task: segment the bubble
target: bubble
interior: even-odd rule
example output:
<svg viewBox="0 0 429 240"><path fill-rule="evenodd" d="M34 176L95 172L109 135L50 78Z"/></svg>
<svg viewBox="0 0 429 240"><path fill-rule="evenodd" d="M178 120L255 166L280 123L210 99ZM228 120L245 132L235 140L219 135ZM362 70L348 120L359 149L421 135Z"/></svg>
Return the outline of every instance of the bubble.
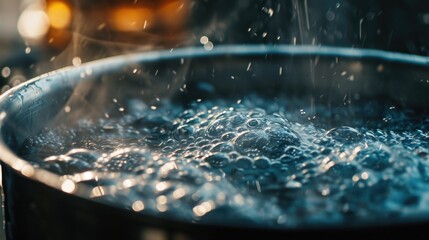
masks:
<svg viewBox="0 0 429 240"><path fill-rule="evenodd" d="M102 156L97 152L92 150L81 148L75 148L66 153L65 155L73 158L82 160L88 163L93 163Z"/></svg>
<svg viewBox="0 0 429 240"><path fill-rule="evenodd" d="M221 140L224 141L228 141L232 139L236 136L235 133L231 132L227 132L229 133L226 133L221 136Z"/></svg>
<svg viewBox="0 0 429 240"><path fill-rule="evenodd" d="M251 120L250 118L247 122L247 126L250 127L255 127L259 125L260 125L260 120L253 118Z"/></svg>
<svg viewBox="0 0 429 240"><path fill-rule="evenodd" d="M234 143L235 149L239 152L243 154L246 154L251 156L260 154L263 150L264 146L266 146L269 141L268 137L263 130L256 130L254 131L246 131L241 133L235 138Z"/></svg>
<svg viewBox="0 0 429 240"><path fill-rule="evenodd" d="M259 157L255 158L254 162L254 166L259 169L265 169L269 168L270 164L270 160L266 157Z"/></svg>
<svg viewBox="0 0 429 240"><path fill-rule="evenodd" d="M360 151L357 156L357 160L361 162L362 166L378 171L382 171L390 167L392 164L390 149L386 146L380 143L376 144L372 144L367 148Z"/></svg>
<svg viewBox="0 0 429 240"><path fill-rule="evenodd" d="M208 127L207 130L207 135L210 137L219 137L223 134L231 130L228 125L228 121L225 119L214 120Z"/></svg>
<svg viewBox="0 0 429 240"><path fill-rule="evenodd" d="M167 99L147 103L140 99L119 99L109 102L114 110L105 112L109 117L98 120L86 119L78 121L75 128L60 127L43 130L39 135L27 139L21 149L20 157L28 159L34 166L44 168L67 179L86 179L78 183L90 186L91 197L117 205L137 212L158 214L190 222L216 224L236 224L233 219L253 223L258 226L283 227L304 226L308 223L335 223L346 224L363 223L370 219L380 219L386 216L400 216L428 209L425 195L429 190L429 169L428 118L396 107L391 109L392 104L372 102L369 107L358 102L346 107L323 106L318 104L306 108L307 102L302 99L261 97L256 95L234 97L230 99L216 99L216 86L207 82L207 89L183 104L176 98L171 102ZM116 110L123 105L127 110L119 114ZM240 75L227 73L227 78L233 75L236 80ZM200 87L188 84L187 90ZM384 117L389 117L389 123L383 122ZM156 106L152 111L149 106Z"/></svg>
<svg viewBox="0 0 429 240"><path fill-rule="evenodd" d="M123 149L119 149L115 151L110 154L105 158L101 159L97 162L98 168L102 170L116 172L132 172L141 165L147 164L152 158L151 153L146 151L142 149L132 149L127 148Z"/></svg>
<svg viewBox="0 0 429 240"><path fill-rule="evenodd" d="M230 152L234 149L232 145L228 143L225 143L221 142L223 143L219 143L213 146L210 150L212 152L221 152L225 153Z"/></svg>
<svg viewBox="0 0 429 240"><path fill-rule="evenodd" d="M326 171L326 174L330 177L331 177L333 181L341 181L341 179L352 179L352 178L359 170L358 166L352 163L346 162L340 162L335 164Z"/></svg>
<svg viewBox="0 0 429 240"><path fill-rule="evenodd" d="M238 158L235 162L235 166L238 168L245 169L250 169L252 167L252 163L253 163L252 159L247 157L242 157Z"/></svg>
<svg viewBox="0 0 429 240"><path fill-rule="evenodd" d="M168 118L163 116L153 115L147 115L132 122L130 125L138 129L147 130L149 130L155 128L162 128L166 129L170 127L171 125L171 120Z"/></svg>
<svg viewBox="0 0 429 240"><path fill-rule="evenodd" d="M224 167L228 164L230 160L228 156L224 154L213 154L215 155L211 155L205 158L204 161L209 163L210 165L211 166L215 168L220 168Z"/></svg>
<svg viewBox="0 0 429 240"><path fill-rule="evenodd" d="M268 156L272 158L276 158L282 156L286 152L286 148L290 146L300 146L300 139L297 133L290 129L283 126L275 126L273 127L269 127L265 129L265 133L269 140L266 146L264 146L264 153Z"/></svg>
<svg viewBox="0 0 429 240"><path fill-rule="evenodd" d="M243 115L239 114L236 114L231 117L230 116L230 121L233 126L235 126L235 127L240 125L244 123L245 121L245 117Z"/></svg>
<svg viewBox="0 0 429 240"><path fill-rule="evenodd" d="M326 14L326 19L329 21L333 21L335 18L335 13L332 11L328 11Z"/></svg>
<svg viewBox="0 0 429 240"><path fill-rule="evenodd" d="M356 143L362 140L362 134L356 129L351 127L345 126L341 126L343 127L334 128L326 132L326 136L330 136L331 137L335 140L339 142L347 144Z"/></svg>
<svg viewBox="0 0 429 240"><path fill-rule="evenodd" d="M186 125L182 125L175 130L174 134L176 139L181 139L188 138L193 135L194 131L194 128L192 126Z"/></svg>
<svg viewBox="0 0 429 240"><path fill-rule="evenodd" d="M64 175L68 175L88 171L93 169L93 165L89 163L79 159L75 158L68 158L67 161L61 160L59 160L61 159L48 161L43 164L42 164L44 168L57 174Z"/></svg>

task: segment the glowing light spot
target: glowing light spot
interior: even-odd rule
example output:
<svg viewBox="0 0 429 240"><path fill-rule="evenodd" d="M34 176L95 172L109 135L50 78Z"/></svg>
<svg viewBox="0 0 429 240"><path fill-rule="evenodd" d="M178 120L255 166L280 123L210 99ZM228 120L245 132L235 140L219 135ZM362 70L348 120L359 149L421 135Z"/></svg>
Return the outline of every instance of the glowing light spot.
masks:
<svg viewBox="0 0 429 240"><path fill-rule="evenodd" d="M9 77L11 73L11 69L8 67L4 67L3 69L2 67L1 74L3 78L5 78Z"/></svg>
<svg viewBox="0 0 429 240"><path fill-rule="evenodd" d="M91 197L99 197L104 195L105 193L104 189L102 188L104 187L96 186L98 187L94 187L91 192Z"/></svg>
<svg viewBox="0 0 429 240"><path fill-rule="evenodd" d="M63 2L58 1L54 1L54 2L49 3L47 7L46 12L50 22L50 24L53 28L62 29L66 28L70 25L72 17L72 15L71 10L69 6Z"/></svg>
<svg viewBox="0 0 429 240"><path fill-rule="evenodd" d="M208 51L211 51L212 50L214 46L212 42L208 41L210 42L208 42L205 44L204 45L204 49Z"/></svg>
<svg viewBox="0 0 429 240"><path fill-rule="evenodd" d="M234 196L234 200L237 204L242 205L244 204L244 199L242 195L238 194Z"/></svg>
<svg viewBox="0 0 429 240"><path fill-rule="evenodd" d="M85 172L81 174L80 175L81 180L84 181L94 179L94 177L95 177L93 172L89 171L88 171L86 172ZM70 150L69 154L71 152Z"/></svg>
<svg viewBox="0 0 429 240"><path fill-rule="evenodd" d="M49 28L49 19L47 15L43 10L43 7L39 4L32 4L23 11L18 20L17 25L18 31L24 39L34 40L38 40L42 38L48 32Z"/></svg>
<svg viewBox="0 0 429 240"><path fill-rule="evenodd" d="M169 186L170 185L166 182L158 182L160 183L156 184L156 190L158 191L162 191L166 190Z"/></svg>
<svg viewBox="0 0 429 240"><path fill-rule="evenodd" d="M321 193L323 195L321 196L325 196L329 195L330 191L330 189L328 188L324 188Z"/></svg>
<svg viewBox="0 0 429 240"><path fill-rule="evenodd" d="M364 180L367 180L369 176L370 175L366 172L364 172L361 174L361 178Z"/></svg>
<svg viewBox="0 0 429 240"><path fill-rule="evenodd" d="M81 58L77 57L74 57L72 60L72 62L73 66L77 66L76 67L81 65L82 61L81 62Z"/></svg>
<svg viewBox="0 0 429 240"><path fill-rule="evenodd" d="M25 53L28 54L31 52L31 48L30 47L26 47L25 49Z"/></svg>
<svg viewBox="0 0 429 240"><path fill-rule="evenodd" d="M186 191L182 188L180 188L178 189L173 192L173 196L175 199L179 199L186 195Z"/></svg>
<svg viewBox="0 0 429 240"><path fill-rule="evenodd" d="M69 113L71 111L71 107L67 105L67 106L64 107L64 111L67 113Z"/></svg>
<svg viewBox="0 0 429 240"><path fill-rule="evenodd" d="M3 112L0 113L0 121L2 121L6 118L7 114L7 113L3 111Z"/></svg>
<svg viewBox="0 0 429 240"><path fill-rule="evenodd" d="M88 75L92 75L92 70L93 72L92 68L87 68L85 71L86 74Z"/></svg>
<svg viewBox="0 0 429 240"><path fill-rule="evenodd" d="M214 209L214 202L212 201L208 201L201 203L201 204L194 207L193 210L194 214L199 217L200 217L206 214Z"/></svg>
<svg viewBox="0 0 429 240"><path fill-rule="evenodd" d="M135 182L130 179L127 179L123 181L123 185L126 189L127 188L131 187L135 185Z"/></svg>
<svg viewBox="0 0 429 240"><path fill-rule="evenodd" d="M252 64L253 63L249 62L247 67L246 70L246 71L250 71L250 69Z"/></svg>
<svg viewBox="0 0 429 240"><path fill-rule="evenodd" d="M168 200L166 196L162 195L158 197L157 198L157 203L160 204L164 205L166 204Z"/></svg>
<svg viewBox="0 0 429 240"><path fill-rule="evenodd" d="M61 186L62 191L69 193L73 193L76 189L76 186L74 182L70 180L68 180L68 179L64 181Z"/></svg>
<svg viewBox="0 0 429 240"><path fill-rule="evenodd" d="M207 36L202 36L200 39L200 43L202 44L206 44L210 41L209 40Z"/></svg>
<svg viewBox="0 0 429 240"><path fill-rule="evenodd" d="M139 200L134 202L133 201L132 207L133 211L138 212L142 211L143 209L144 211L145 206L143 202Z"/></svg>
<svg viewBox="0 0 429 240"><path fill-rule="evenodd" d="M331 161L327 162L327 163L324 167L325 171L329 170L329 169L335 165L335 163L336 162ZM330 160L329 157L328 160Z"/></svg>
<svg viewBox="0 0 429 240"><path fill-rule="evenodd" d="M167 211L168 209L167 205L161 204L157 204L156 207L158 210L158 211L163 212Z"/></svg>

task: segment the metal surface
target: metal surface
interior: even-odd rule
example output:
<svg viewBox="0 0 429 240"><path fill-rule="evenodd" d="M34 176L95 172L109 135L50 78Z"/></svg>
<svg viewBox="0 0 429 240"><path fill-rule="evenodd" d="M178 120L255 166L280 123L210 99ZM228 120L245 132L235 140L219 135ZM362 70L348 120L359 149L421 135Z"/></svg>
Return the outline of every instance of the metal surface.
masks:
<svg viewBox="0 0 429 240"><path fill-rule="evenodd" d="M82 116L96 118L104 113L103 109L114 97L120 103L131 96L137 96L149 102L155 98L169 98L183 103L196 98L240 97L254 90L270 96L293 95L315 104L329 104L333 107L342 106L345 93L352 96L357 94L361 97L352 101L371 101L375 99L389 99L401 105L421 111L429 111L428 84L424 80L429 79L428 58L418 56L354 49L278 46L249 46L245 47L223 46L208 52L201 48L178 49L172 52L168 51L119 56L88 63L79 67L60 70L37 78L15 88L0 97L0 113L1 133L0 156L2 163L5 200L6 228L8 239L214 239L237 237L308 237L313 235L329 237L366 236L384 236L413 231L422 231L429 226L429 219L419 216L399 222L392 221L380 222L378 226L366 225L351 228L334 226L323 228L314 225L300 228L279 230L224 226L214 226L180 222L135 213L90 200L85 194L89 190L79 185L72 195L61 190L63 179L56 175L41 169L36 169L15 154L24 140L41 129L59 121L72 124ZM201 81L211 84L216 91L207 92L197 88ZM353 73L353 82L342 76L342 72ZM187 92L178 91L183 84L187 83ZM66 114L63 110L65 105L70 106L72 111ZM141 70L141 74L135 74L135 69Z"/></svg>

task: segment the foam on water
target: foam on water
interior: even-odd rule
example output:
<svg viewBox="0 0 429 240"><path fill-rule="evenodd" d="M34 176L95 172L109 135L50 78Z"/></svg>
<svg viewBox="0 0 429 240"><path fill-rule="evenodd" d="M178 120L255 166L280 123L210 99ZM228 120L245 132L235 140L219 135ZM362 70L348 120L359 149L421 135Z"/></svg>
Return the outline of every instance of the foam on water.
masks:
<svg viewBox="0 0 429 240"><path fill-rule="evenodd" d="M94 187L89 197L135 211L187 221L220 224L254 224L262 226L283 227L303 226L307 224L350 224L390 219L415 213L429 212L429 178L428 119L407 110L402 110L392 105L373 102L369 105L354 106L346 111L340 108L335 110L322 106L312 109L301 108L302 102L291 99L269 99L251 95L243 99L198 101L186 106L168 103L152 110L137 100L133 100L129 108L116 118L104 118L94 122L83 118L74 129L63 126L45 130L37 136L29 137L21 151L21 156L29 160L36 166L47 169L81 184Z"/></svg>

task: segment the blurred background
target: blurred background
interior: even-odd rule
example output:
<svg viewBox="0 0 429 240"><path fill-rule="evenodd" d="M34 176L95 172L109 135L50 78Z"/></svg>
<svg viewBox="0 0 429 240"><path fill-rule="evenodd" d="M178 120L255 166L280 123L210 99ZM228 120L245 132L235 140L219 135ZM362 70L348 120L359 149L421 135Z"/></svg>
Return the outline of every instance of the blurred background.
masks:
<svg viewBox="0 0 429 240"><path fill-rule="evenodd" d="M423 55L429 55L429 3L425 0L369 0L365 1L357 0L250 0L246 1L214 0L0 0L0 94L13 87L38 75L66 66L76 65L93 60L131 52L178 48L188 46L198 46L210 51L220 44L302 44L377 49ZM0 240L5 238L0 233Z"/></svg>
<svg viewBox="0 0 429 240"><path fill-rule="evenodd" d="M0 78L1 92L39 74L63 67L109 56L131 52L174 48L194 45L203 47L208 51L219 44L304 44L367 48L371 48L425 55L429 54L429 2L422 0L395 0L391 1L373 0L364 1L356 0L343 1L339 0L268 0L238 1L216 0L0 0Z"/></svg>

